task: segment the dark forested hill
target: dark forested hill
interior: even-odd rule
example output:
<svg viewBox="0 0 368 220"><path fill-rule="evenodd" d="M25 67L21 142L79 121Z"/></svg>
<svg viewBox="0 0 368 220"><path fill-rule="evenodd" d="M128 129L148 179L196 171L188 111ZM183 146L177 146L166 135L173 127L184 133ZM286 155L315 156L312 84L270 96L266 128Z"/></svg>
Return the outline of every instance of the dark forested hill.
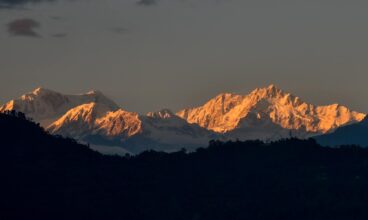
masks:
<svg viewBox="0 0 368 220"><path fill-rule="evenodd" d="M303 140L291 139L268 144L256 141L242 142L211 142L209 148L201 149L189 154L182 152L172 153L146 152L137 156L121 158L101 155L72 140L48 135L39 126L25 119L23 114L14 113L0 114L0 219L125 219L193 220L208 219L214 220L259 219L314 219L368 219L368 151L357 147L345 147L333 149L319 146L314 140Z"/></svg>

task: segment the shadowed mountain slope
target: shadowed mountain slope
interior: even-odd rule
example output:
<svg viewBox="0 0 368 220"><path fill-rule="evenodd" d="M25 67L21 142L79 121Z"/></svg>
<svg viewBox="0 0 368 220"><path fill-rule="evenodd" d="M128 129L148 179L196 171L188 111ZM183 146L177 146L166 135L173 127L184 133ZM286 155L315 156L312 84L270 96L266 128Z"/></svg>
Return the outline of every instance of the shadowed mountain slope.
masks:
<svg viewBox="0 0 368 220"><path fill-rule="evenodd" d="M367 116L364 120L358 123L341 127L337 129L332 133L318 136L314 137L313 138L317 140L320 144L328 146L354 145L358 145L366 147L368 147L368 118Z"/></svg>

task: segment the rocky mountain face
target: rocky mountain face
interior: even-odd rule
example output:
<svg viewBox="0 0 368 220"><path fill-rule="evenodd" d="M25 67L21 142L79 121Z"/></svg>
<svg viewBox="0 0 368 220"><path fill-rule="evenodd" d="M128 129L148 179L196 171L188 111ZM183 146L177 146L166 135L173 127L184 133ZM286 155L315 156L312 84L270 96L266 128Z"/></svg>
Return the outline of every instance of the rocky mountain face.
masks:
<svg viewBox="0 0 368 220"><path fill-rule="evenodd" d="M109 152L113 149L123 148L129 152L137 153L149 149L169 151L175 151L184 148L192 150L198 147L205 147L211 139L233 140L237 139L241 140L258 139L270 141L288 137L298 137L303 138L318 134L329 133L342 126L356 123L364 119L365 114L352 111L345 107L337 104L325 106L316 106L304 102L300 99L272 85L266 88L257 89L247 95L239 95L226 93L218 95L200 107L182 110L175 114L167 109L156 112L150 112L144 115L124 110L100 92L94 91L78 95L66 95L46 89L39 88L16 99L10 101L0 108L0 111L13 110L21 111L38 122L51 133L73 138L96 145L96 149L111 148L100 151Z"/></svg>

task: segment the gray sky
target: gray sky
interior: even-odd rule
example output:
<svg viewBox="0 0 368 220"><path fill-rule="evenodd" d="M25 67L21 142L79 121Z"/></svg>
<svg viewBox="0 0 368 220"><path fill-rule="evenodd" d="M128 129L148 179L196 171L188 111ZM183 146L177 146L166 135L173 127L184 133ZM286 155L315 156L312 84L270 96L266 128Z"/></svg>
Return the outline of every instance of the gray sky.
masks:
<svg viewBox="0 0 368 220"><path fill-rule="evenodd" d="M83 92L94 89L103 91L126 110L144 112L168 108L175 110L200 104L221 92L247 93L257 87L262 87L272 83L285 90L293 93L306 101L316 104L340 103L359 111L368 112L368 102L366 98L368 77L368 0L310 0L306 1L282 0L144 0L139 4L134 0L69 0L41 1L35 4L9 4L10 0L0 0L0 103L16 97L39 86L70 94ZM24 3L33 0L17 0Z"/></svg>

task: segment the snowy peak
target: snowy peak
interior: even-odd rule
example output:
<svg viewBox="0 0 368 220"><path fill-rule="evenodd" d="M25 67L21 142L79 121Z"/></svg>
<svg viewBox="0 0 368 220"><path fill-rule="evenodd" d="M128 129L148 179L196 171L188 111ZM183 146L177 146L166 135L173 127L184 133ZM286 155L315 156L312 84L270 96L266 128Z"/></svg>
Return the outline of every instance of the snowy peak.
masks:
<svg viewBox="0 0 368 220"><path fill-rule="evenodd" d="M114 112L109 112L102 117L97 119L95 123L97 133L101 134L105 136L112 137L120 136L125 138L133 136L141 132L142 128L142 122L139 118L138 114L134 112L130 112L120 109Z"/></svg>
<svg viewBox="0 0 368 220"><path fill-rule="evenodd" d="M81 119L87 122L90 122L94 120L99 117L103 116L104 115L111 110L109 107L103 104L95 103L96 102L92 102L87 104L83 104L74 108L70 110L62 117L57 121L55 123L63 119L71 119L69 120Z"/></svg>
<svg viewBox="0 0 368 220"><path fill-rule="evenodd" d="M92 103L80 105L70 110L64 115L50 126L48 127L48 131L54 134L59 134L65 136L82 138L93 134L97 134L111 137L115 136L128 137L133 135L139 132L141 128L141 123L137 113L130 112L120 109L112 112L110 107L106 105L92 102Z"/></svg>
<svg viewBox="0 0 368 220"><path fill-rule="evenodd" d="M252 91L251 94L252 95L258 95L259 97L266 98L275 98L286 95L284 94L286 93L274 85L272 83L270 86L263 88L258 88Z"/></svg>
<svg viewBox="0 0 368 220"><path fill-rule="evenodd" d="M210 100L205 104L197 108L187 109L178 112L176 115L186 120L190 123L194 123L199 125L209 130L222 133L234 128L236 122L228 122L234 120L229 118L225 119L224 116L230 113L237 106L239 106L244 98L243 96L229 93L223 93Z"/></svg>
<svg viewBox="0 0 368 220"><path fill-rule="evenodd" d="M261 100L266 100L271 103L277 102L281 104L288 105L298 105L302 104L302 101L297 97L293 96L293 95L282 90L272 84L272 85L269 86L265 88L258 88L252 91L248 96L249 99L253 100L254 105L255 104Z"/></svg>
<svg viewBox="0 0 368 220"><path fill-rule="evenodd" d="M361 121L366 116L364 114L352 111L344 106L337 105L321 106L315 106L304 102L299 98L278 88L273 85L263 88L254 89L249 95L240 95L225 93L219 95L212 99L202 106L195 108L182 110L177 113L178 116L186 120L190 123L195 123L207 129L217 132L224 133L241 128L240 122L250 116L249 113L252 112L256 114L260 113L268 115L272 122L286 129L301 130L312 133L327 133L340 126Z"/></svg>
<svg viewBox="0 0 368 220"><path fill-rule="evenodd" d="M33 91L25 94L20 97L20 98L10 101L0 108L0 111L11 110L15 110L23 112L29 117L31 117L42 124L46 124L55 119L61 115L60 111L66 112L69 108L69 99L61 94L53 91L41 88L38 88Z"/></svg>
<svg viewBox="0 0 368 220"><path fill-rule="evenodd" d="M111 110L118 110L119 108L119 107L115 102L108 98L101 92L97 90L93 90L84 94L78 95L73 95L76 97L82 98L82 102L83 100L86 104L89 101L108 106Z"/></svg>
<svg viewBox="0 0 368 220"><path fill-rule="evenodd" d="M17 99L12 100L7 103L0 108L0 112L7 110L15 110L20 111L26 114L27 116L32 118L43 126L46 127L64 114L69 110L75 107L83 104L87 104L92 102L108 106L112 110L116 110L120 107L109 99L100 92L90 92L85 94L77 95L67 95L56 92L45 88L39 87L33 91L23 95Z"/></svg>
<svg viewBox="0 0 368 220"><path fill-rule="evenodd" d="M62 134L69 137L77 137L93 128L96 119L106 114L110 111L109 107L105 105L92 102L93 103L83 104L74 108L70 109L67 113L50 125L50 126L46 129L52 133Z"/></svg>

